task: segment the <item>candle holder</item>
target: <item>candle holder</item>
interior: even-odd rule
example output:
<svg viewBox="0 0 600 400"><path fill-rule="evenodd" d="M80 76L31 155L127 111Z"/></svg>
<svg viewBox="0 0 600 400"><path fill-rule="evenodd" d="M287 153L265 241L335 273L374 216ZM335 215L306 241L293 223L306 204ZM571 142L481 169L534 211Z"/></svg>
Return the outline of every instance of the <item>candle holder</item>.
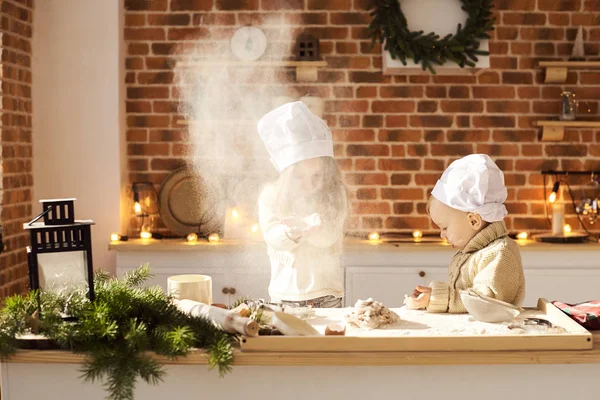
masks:
<svg viewBox="0 0 600 400"><path fill-rule="evenodd" d="M130 204L129 208L131 211L129 233L129 237L152 237L157 227L158 211L158 205L157 194L153 184L149 182L134 182L131 187Z"/></svg>

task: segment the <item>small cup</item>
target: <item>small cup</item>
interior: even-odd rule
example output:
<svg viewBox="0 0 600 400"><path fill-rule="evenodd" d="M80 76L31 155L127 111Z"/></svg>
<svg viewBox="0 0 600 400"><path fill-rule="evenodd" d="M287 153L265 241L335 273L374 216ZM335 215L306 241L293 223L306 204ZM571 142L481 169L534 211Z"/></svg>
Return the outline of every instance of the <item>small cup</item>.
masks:
<svg viewBox="0 0 600 400"><path fill-rule="evenodd" d="M191 275L178 275L169 277L167 283L168 293L178 300L191 300L209 305L212 304L212 280L210 276L202 275Z"/></svg>

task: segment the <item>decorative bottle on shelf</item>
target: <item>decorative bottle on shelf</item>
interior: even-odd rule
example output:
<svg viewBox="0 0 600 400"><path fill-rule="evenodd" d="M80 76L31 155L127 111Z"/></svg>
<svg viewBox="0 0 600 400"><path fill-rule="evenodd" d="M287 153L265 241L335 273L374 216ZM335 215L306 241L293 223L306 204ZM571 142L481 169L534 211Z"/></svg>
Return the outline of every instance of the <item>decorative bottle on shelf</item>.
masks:
<svg viewBox="0 0 600 400"><path fill-rule="evenodd" d="M576 97L575 93L567 91L561 92L561 109L559 119L563 121L570 121L575 120L578 106L578 101L574 98Z"/></svg>

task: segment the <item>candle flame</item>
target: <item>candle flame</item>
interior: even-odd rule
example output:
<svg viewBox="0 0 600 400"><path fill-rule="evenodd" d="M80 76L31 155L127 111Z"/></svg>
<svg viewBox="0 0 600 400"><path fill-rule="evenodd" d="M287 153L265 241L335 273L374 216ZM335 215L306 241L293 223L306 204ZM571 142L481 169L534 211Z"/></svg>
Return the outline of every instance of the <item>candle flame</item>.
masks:
<svg viewBox="0 0 600 400"><path fill-rule="evenodd" d="M150 232L146 232L144 231L140 233L140 238L144 239L148 239L152 238L152 234Z"/></svg>
<svg viewBox="0 0 600 400"><path fill-rule="evenodd" d="M565 224L563 228L563 232L566 234L571 233L572 231L572 229L570 225L569 224Z"/></svg>
<svg viewBox="0 0 600 400"><path fill-rule="evenodd" d="M412 234L413 238L418 239L423 237L423 235L422 231L418 230L416 230L412 232Z"/></svg>
<svg viewBox="0 0 600 400"><path fill-rule="evenodd" d="M522 232L518 233L516 237L521 240L526 240L528 237L528 233L526 232Z"/></svg>
<svg viewBox="0 0 600 400"><path fill-rule="evenodd" d="M368 239L372 241L376 241L380 239L380 237L379 233L375 232L370 232L368 236Z"/></svg>
<svg viewBox="0 0 600 400"><path fill-rule="evenodd" d="M188 234L186 239L187 239L188 242L196 242L198 238L197 234L195 233L191 233L189 234Z"/></svg>
<svg viewBox="0 0 600 400"><path fill-rule="evenodd" d="M137 214L141 214L142 212L141 206L139 202L135 202L134 207L134 212Z"/></svg>
<svg viewBox="0 0 600 400"><path fill-rule="evenodd" d="M234 219L239 219L240 216L238 210L234 208L234 209L231 210L231 215L233 218Z"/></svg>
<svg viewBox="0 0 600 400"><path fill-rule="evenodd" d="M220 239L219 235L217 233L213 233L208 236L208 241L211 242L218 242Z"/></svg>
<svg viewBox="0 0 600 400"><path fill-rule="evenodd" d="M549 196L548 201L550 203L554 203L556 200L557 194L556 192L552 192Z"/></svg>
<svg viewBox="0 0 600 400"><path fill-rule="evenodd" d="M112 233L110 236L110 240L113 241L119 241L120 239L120 235L116 233Z"/></svg>

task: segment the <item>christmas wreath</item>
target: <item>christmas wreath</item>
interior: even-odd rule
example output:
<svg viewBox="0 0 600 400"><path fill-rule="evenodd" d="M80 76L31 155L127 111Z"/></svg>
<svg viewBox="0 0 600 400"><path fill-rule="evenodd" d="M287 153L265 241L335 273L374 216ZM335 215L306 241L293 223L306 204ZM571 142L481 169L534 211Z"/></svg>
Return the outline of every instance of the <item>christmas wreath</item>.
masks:
<svg viewBox="0 0 600 400"><path fill-rule="evenodd" d="M379 40L394 59L399 59L405 66L407 58L413 59L415 63L420 64L424 70L428 69L431 73L436 74L433 65L441 65L449 61L453 62L462 68L466 66L473 67L478 60L477 56L490 54L480 49L480 40L490 38L488 32L494 29L493 25L495 20L492 14L493 0L461 0L462 8L468 15L465 25L458 24L456 33L441 37L433 32L426 34L422 31L409 31L407 24L407 20L401 9L400 0L374 0L374 8L371 12L372 20L369 27L369 31L373 46Z"/></svg>

